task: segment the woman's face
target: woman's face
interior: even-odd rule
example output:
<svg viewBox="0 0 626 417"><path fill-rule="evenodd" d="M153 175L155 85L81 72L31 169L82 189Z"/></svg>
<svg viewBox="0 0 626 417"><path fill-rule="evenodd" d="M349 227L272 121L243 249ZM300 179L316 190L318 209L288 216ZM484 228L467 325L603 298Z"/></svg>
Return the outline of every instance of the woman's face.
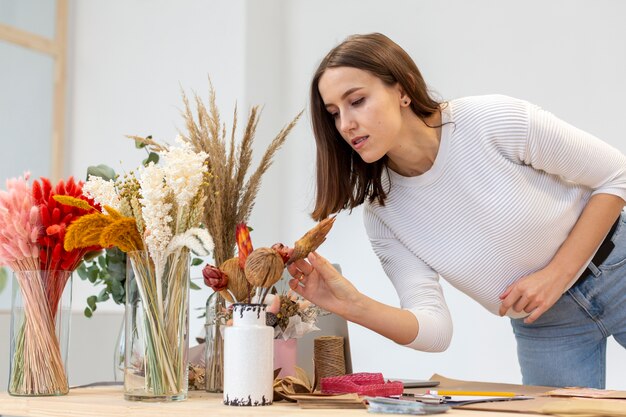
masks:
<svg viewBox="0 0 626 417"><path fill-rule="evenodd" d="M401 133L402 125L401 109L404 96L399 84L389 86L377 77L366 71L350 67L336 67L327 69L320 78L318 85L319 91L326 108L334 119L336 127L342 137L361 157L366 163L376 162L392 149Z"/></svg>

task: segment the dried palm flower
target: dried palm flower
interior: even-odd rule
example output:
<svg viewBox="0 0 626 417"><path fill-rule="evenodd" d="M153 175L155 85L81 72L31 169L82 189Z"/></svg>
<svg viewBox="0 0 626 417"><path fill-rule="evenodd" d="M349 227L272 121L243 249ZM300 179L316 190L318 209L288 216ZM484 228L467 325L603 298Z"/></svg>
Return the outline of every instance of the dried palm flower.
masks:
<svg viewBox="0 0 626 417"><path fill-rule="evenodd" d="M281 256L276 250L264 247L256 249L248 256L245 267L245 275L247 279L253 286L263 288L269 288L281 278L285 265Z"/></svg>
<svg viewBox="0 0 626 417"><path fill-rule="evenodd" d="M232 303L237 302L241 302L249 297L250 288L243 269L239 265L239 259L235 257L226 261L220 265L219 269L228 276L227 288L225 290L221 290L220 293L226 300Z"/></svg>
<svg viewBox="0 0 626 417"><path fill-rule="evenodd" d="M325 219L320 222L314 227L302 236L299 240L295 242L293 252L287 263L290 264L299 259L303 259L311 252L315 251L325 240L327 235L334 223L336 216L332 216Z"/></svg>

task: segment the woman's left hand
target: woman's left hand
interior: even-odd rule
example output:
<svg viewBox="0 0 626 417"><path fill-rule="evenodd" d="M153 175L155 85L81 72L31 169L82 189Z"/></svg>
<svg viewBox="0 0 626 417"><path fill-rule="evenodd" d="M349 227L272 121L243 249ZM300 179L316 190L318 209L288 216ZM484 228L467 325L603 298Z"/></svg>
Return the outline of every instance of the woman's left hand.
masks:
<svg viewBox="0 0 626 417"><path fill-rule="evenodd" d="M511 307L517 313L524 311L531 314L525 318L524 323L529 324L535 321L552 306L554 305L564 292L565 286L561 284L562 280L555 277L553 273L546 268L543 269L524 277L512 284L499 296L502 301L499 311L500 316L504 316Z"/></svg>

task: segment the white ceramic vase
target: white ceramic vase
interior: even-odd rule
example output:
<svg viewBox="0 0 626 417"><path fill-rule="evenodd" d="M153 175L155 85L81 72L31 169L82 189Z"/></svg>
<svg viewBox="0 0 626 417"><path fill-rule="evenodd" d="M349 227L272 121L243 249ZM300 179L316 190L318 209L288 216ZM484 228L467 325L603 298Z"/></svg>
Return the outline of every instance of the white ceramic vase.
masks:
<svg viewBox="0 0 626 417"><path fill-rule="evenodd" d="M224 404L234 406L259 406L272 404L273 396L273 328L266 325L266 318L265 305L257 304L235 304L233 310L233 325L226 328L224 338Z"/></svg>

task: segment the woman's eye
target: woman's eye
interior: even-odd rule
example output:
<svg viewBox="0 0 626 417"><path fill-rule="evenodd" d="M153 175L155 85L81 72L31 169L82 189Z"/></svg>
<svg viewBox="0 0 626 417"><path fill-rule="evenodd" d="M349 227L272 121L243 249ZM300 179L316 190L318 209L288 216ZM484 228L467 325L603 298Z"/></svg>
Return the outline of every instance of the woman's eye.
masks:
<svg viewBox="0 0 626 417"><path fill-rule="evenodd" d="M352 102L353 107L354 106L357 106L363 103L364 99L365 98L360 98Z"/></svg>

